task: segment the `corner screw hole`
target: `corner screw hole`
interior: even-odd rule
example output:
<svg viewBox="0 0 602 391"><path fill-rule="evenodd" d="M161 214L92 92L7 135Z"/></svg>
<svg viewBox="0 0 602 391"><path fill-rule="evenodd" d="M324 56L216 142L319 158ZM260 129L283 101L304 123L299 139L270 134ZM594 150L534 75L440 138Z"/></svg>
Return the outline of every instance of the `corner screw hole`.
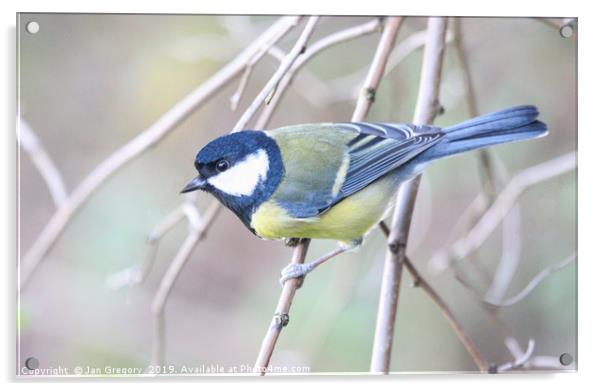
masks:
<svg viewBox="0 0 602 391"><path fill-rule="evenodd" d="M572 24L570 23L568 23L561 27L559 31L560 35L564 38L569 38L573 35L574 31L574 28Z"/></svg>
<svg viewBox="0 0 602 391"><path fill-rule="evenodd" d="M40 28L39 24L37 22L33 21L28 23L27 22L26 28L27 32L28 32L31 34L35 34L39 32Z"/></svg>
<svg viewBox="0 0 602 391"><path fill-rule="evenodd" d="M25 366L30 370L34 370L39 368L39 361L37 358L33 357L28 357L25 362Z"/></svg>
<svg viewBox="0 0 602 391"><path fill-rule="evenodd" d="M570 354L566 353L564 353L560 355L559 359L560 363L564 366L568 366L569 365L573 362L573 358Z"/></svg>

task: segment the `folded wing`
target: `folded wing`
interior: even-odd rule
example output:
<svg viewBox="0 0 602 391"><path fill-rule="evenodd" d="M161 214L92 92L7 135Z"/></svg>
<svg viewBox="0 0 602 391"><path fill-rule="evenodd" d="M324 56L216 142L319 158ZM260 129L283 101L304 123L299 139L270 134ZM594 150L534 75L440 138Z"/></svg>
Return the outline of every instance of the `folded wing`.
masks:
<svg viewBox="0 0 602 391"><path fill-rule="evenodd" d="M274 196L275 201L286 208L289 214L297 218L310 218L318 216L342 200L361 190L370 184L399 167L417 155L439 142L446 135L440 128L426 125L367 123L358 123L350 122L307 125L277 129L269 132L286 151L284 158L287 173Z"/></svg>

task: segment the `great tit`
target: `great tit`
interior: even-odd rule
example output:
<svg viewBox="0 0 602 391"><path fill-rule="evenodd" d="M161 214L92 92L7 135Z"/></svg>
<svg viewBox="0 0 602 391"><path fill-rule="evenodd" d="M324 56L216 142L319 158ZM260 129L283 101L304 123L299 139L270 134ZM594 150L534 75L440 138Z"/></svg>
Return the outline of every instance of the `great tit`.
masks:
<svg viewBox="0 0 602 391"><path fill-rule="evenodd" d="M267 239L306 238L335 239L342 243L340 249L313 262L302 265L290 265L283 270L281 283L289 279L302 277L325 260L358 245L369 230L385 217L392 204L400 184L419 174L429 162L470 150L542 136L547 133L545 124L537 120L538 110L533 106L523 105L480 116L450 127L442 128L430 125L423 125L357 122L325 123L294 125L266 131L247 130L222 136L210 142L198 152L194 164L199 175L187 184L182 193L198 190L207 191L238 216L245 226L258 236Z"/></svg>

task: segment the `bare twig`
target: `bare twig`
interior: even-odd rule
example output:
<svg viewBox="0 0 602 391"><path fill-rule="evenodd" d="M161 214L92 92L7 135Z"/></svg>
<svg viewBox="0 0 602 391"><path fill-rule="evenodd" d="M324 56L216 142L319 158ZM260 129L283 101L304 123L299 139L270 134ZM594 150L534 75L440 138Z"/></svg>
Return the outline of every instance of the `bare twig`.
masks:
<svg viewBox="0 0 602 391"><path fill-rule="evenodd" d="M184 206L190 205L190 201L179 206L168 214L156 225L148 236L147 245L147 251L146 255L140 263L118 272L110 276L107 280L107 287L112 290L117 290L125 287L143 283L151 270L155 260L159 240L165 235L187 216ZM197 208L192 205L193 208Z"/></svg>
<svg viewBox="0 0 602 391"><path fill-rule="evenodd" d="M509 362L498 366L495 368L497 372L504 372L512 370L521 368L525 364L526 364L533 354L535 346L535 342L533 339L529 339L527 349L524 353L515 339L507 339L505 342L509 350L514 352L515 358L514 362Z"/></svg>
<svg viewBox="0 0 602 391"><path fill-rule="evenodd" d="M387 22L377 49L374 59L371 64L368 72L368 76L365 81L358 97L352 119L352 121L358 122L366 117L368 111L375 100L377 88L383 76L389 56L393 48L400 25L403 18L389 18Z"/></svg>
<svg viewBox="0 0 602 391"><path fill-rule="evenodd" d="M460 323L453 314L448 306L432 287L418 272L411 262L405 257L404 264L414 279L416 285L422 288L431 298L439 308L466 349L479 371L486 372L489 367L486 360L466 332Z"/></svg>
<svg viewBox="0 0 602 391"><path fill-rule="evenodd" d="M286 327L289 321L289 312L298 284L298 279L290 279L284 285L280 297L277 304L275 313L267 332L262 342L256 362L253 371L262 375L265 375L268 366L280 333L283 327ZM309 240L304 239L295 247L292 258L291 263L302 264L305 260L309 244Z"/></svg>
<svg viewBox="0 0 602 391"><path fill-rule="evenodd" d="M187 236L163 277L153 300L151 308L153 316L153 337L151 365L162 365L164 361L165 351L165 308L167 300L176 280L198 242L205 234L211 225L221 208L210 206L201 221L199 216L190 215L189 220L189 231Z"/></svg>
<svg viewBox="0 0 602 391"><path fill-rule="evenodd" d="M192 251L207 229L213 222L219 210L221 210L221 205L217 200L213 200L206 212L202 222L195 223L189 216L191 223L188 235L164 276L152 306L155 325L154 329L152 365L161 365L164 359L165 327L164 311L167 300L177 277L190 258ZM279 83L282 77L292 64L297 56L301 54L317 23L319 17L310 17L296 44L287 55L279 68L244 113L231 131L234 132L242 130L248 123L272 89ZM201 224L203 228L199 228Z"/></svg>
<svg viewBox="0 0 602 391"><path fill-rule="evenodd" d="M351 74L339 77L329 83L330 96L329 103L333 103L350 100L354 99L361 86L362 75L366 73L366 69L361 69ZM411 34L398 44L393 50L391 54L385 70L385 76L395 69L399 64L417 50L423 47L425 43L427 34L426 30L422 30ZM453 34L446 34L446 42L451 42L453 39ZM349 88L350 84L358 87L356 88Z"/></svg>
<svg viewBox="0 0 602 391"><path fill-rule="evenodd" d="M269 363L282 328L289 322L289 312L298 283L298 279L291 279L286 282L281 293L276 309L274 317L270 323L268 330L263 340L254 368L254 372L265 375ZM386 61L390 54L391 48L396 35L402 21L402 17L389 17L387 20L373 60L379 66L372 66L367 78L374 83L371 87L375 90L380 82ZM303 263L306 255L309 244L309 240L303 240L295 249L292 261L294 263ZM355 110L352 121L360 121L364 119L373 101L371 99L366 105L363 101L366 97L360 96L358 104L362 106L362 110Z"/></svg>
<svg viewBox="0 0 602 391"><path fill-rule="evenodd" d="M521 258L522 237L521 230L521 215L517 203L515 207L510 209L508 213L504 218L502 222L502 253L489 287L485 296L488 300L497 301L505 296L519 266Z"/></svg>
<svg viewBox="0 0 602 391"><path fill-rule="evenodd" d="M55 164L46 151L36 135L27 123L23 119L19 118L19 127L17 133L19 144L27 153L30 157L33 163L45 182L56 207L60 208L61 204L65 201L67 194L65 185L61 175Z"/></svg>
<svg viewBox="0 0 602 391"><path fill-rule="evenodd" d="M542 270L533 277L525 287L518 293L510 298L501 301L495 302L486 297L482 300L489 304L498 307L509 307L521 301L527 296L543 281L552 274L564 268L572 263L576 260L576 254L574 253L562 261L561 261Z"/></svg>
<svg viewBox="0 0 602 391"><path fill-rule="evenodd" d="M552 369L557 370L564 369L562 370L570 369L574 369L574 363L568 366L563 366L560 362L559 356L548 356L540 355L531 357L522 367L524 369Z"/></svg>
<svg viewBox="0 0 602 391"><path fill-rule="evenodd" d="M375 20L334 33L318 41L314 45L310 46L303 56L298 58L282 80L281 85L288 86L301 68L310 60L315 56L325 50L333 46L371 33L376 31L380 25L379 20ZM272 116L274 111L277 107L285 91L284 89L279 89L274 97L273 102L264 109L256 125L256 129L263 129Z"/></svg>
<svg viewBox="0 0 602 391"><path fill-rule="evenodd" d="M468 112L470 118L476 117L478 113L477 99L476 98L474 84L467 57L462 33L461 18L452 18L451 29L453 32L453 46L457 54L459 64L462 74L466 91L465 95ZM496 175L492 163L489 149L481 149L478 153L485 176L483 185L485 192L489 199L493 199L495 195Z"/></svg>
<svg viewBox="0 0 602 391"><path fill-rule="evenodd" d="M520 262L521 246L521 226L520 209L517 203L504 219L502 224L503 252L486 296L495 301L504 297ZM496 169L495 158L491 149L482 149L477 152L480 162L483 192L486 197L488 206L492 203L497 195L497 191L507 180L507 172L499 160ZM463 75L466 92L466 100L470 119L478 115L477 100L475 94L475 90L463 38L461 18L452 18L452 26L454 46ZM480 216L475 216L470 225L474 224Z"/></svg>
<svg viewBox="0 0 602 391"><path fill-rule="evenodd" d="M315 75L310 70L306 69L302 74L298 76L299 82L292 86L306 102L317 108L321 108L326 104L325 97L329 91ZM222 26L228 30L230 37L242 45L246 45L249 36L256 36L256 27L247 18L239 17L236 19L236 23L232 23L231 18L225 17L222 20ZM282 50L275 46L270 46L267 53L279 63L281 63L286 55Z"/></svg>
<svg viewBox="0 0 602 391"><path fill-rule="evenodd" d="M307 44L319 20L318 16L312 16L309 19L301 35L291 50L281 63L277 70L245 112L234 127L235 131L243 128L250 120L254 114L264 103L268 104L270 99L273 95L283 77L293 64L298 57L304 53Z"/></svg>
<svg viewBox="0 0 602 391"><path fill-rule="evenodd" d="M308 355L310 361L315 358L320 357L322 350L326 346L325 342L336 327L338 321L341 315L353 299L355 290L359 283L359 278L361 270L361 262L350 262L339 272L332 274L328 285L320 295L329 299L327 300L320 300L311 308L312 312L305 319L304 323L297 328L301 332L295 336L295 341L303 341L304 353ZM313 321L318 318L320 327L313 327Z"/></svg>
<svg viewBox="0 0 602 391"><path fill-rule="evenodd" d="M419 272L407 256L403 260L404 266L406 266L414 281L414 286L423 289L439 308L445 317L473 360L478 369L482 372L486 372L489 366L486 360L462 326L443 299ZM378 224L385 237L389 237L391 232L385 222L382 221Z"/></svg>
<svg viewBox="0 0 602 391"><path fill-rule="evenodd" d="M389 372L395 321L403 260L406 258L406 251L412 215L420 181L420 176L403 184L399 192L393 214L393 224L388 240L388 247L383 274L371 361L371 372L387 374ZM431 17L428 23L427 41L424 54L419 91L414 118L414 124L424 124L432 122L439 109L439 103L438 99L445 42L447 18Z"/></svg>
<svg viewBox="0 0 602 391"><path fill-rule="evenodd" d="M569 153L523 170L514 176L500 193L494 202L467 235L454 243L450 250L438 253L433 258L431 262L436 264L438 268L444 267L455 259L463 259L482 245L517 201L520 196L524 191L532 186L549 179L566 173L574 169L576 165L576 152Z"/></svg>
<svg viewBox="0 0 602 391"><path fill-rule="evenodd" d="M274 45L284 36L282 35L274 35L270 40L266 41L263 45L257 52L254 57L250 58L247 64L244 72L238 87L236 91L230 99L231 104L231 108L233 111L237 108L245 88L248 83L249 78L252 71L254 67L259 61L268 51L272 50ZM279 61L284 62L284 57Z"/></svg>
<svg viewBox="0 0 602 391"><path fill-rule="evenodd" d="M262 47L264 43L275 35L283 35L299 22L299 17L282 17L267 30L238 56L201 85L180 101L152 125L132 140L120 148L103 161L86 177L82 181L62 204L47 224L20 264L20 289L27 283L39 264L71 220L72 215L79 210L84 203L102 183L126 164L158 142L173 130L185 119L209 99L237 76L243 72L249 59Z"/></svg>

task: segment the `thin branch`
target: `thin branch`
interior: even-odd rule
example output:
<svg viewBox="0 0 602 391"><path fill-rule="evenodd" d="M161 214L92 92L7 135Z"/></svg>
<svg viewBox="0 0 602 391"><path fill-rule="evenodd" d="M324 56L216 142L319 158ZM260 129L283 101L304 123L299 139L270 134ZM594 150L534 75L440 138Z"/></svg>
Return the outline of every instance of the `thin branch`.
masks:
<svg viewBox="0 0 602 391"><path fill-rule="evenodd" d="M273 47L284 35L275 35L269 40L264 43L257 52L254 57L251 57L246 65L246 67L237 89L230 99L231 105L231 110L235 110L237 108L245 88L247 86L250 75L254 67L265 54L270 51ZM284 62L284 58L279 61Z"/></svg>
<svg viewBox="0 0 602 391"><path fill-rule="evenodd" d="M308 359L311 361L320 357L327 340L336 327L341 315L348 307L353 298L360 279L361 266L361 262L349 262L343 270L331 275L328 285L320 295L329 299L325 300L319 300L311 309L312 313L307 315L302 325L298 326L300 333L295 336L295 341L303 341L304 354L308 355ZM314 327L313 323L315 319L319 319L320 327Z"/></svg>
<svg viewBox="0 0 602 391"><path fill-rule="evenodd" d="M277 70L245 112L234 127L234 131L241 130L251 119L255 113L264 103L269 105L269 100L276 91L282 78L291 67L297 58L302 55L311 36L319 20L318 16L313 16L309 18L307 23L299 38L291 50L284 59Z"/></svg>
<svg viewBox="0 0 602 391"><path fill-rule="evenodd" d="M155 261L159 240L185 218L184 208L180 205L166 216L156 225L148 236L147 245L147 251L145 256L139 264L129 267L112 275L107 279L106 286L112 290L117 290L134 285L142 284L150 272Z"/></svg>
<svg viewBox="0 0 602 391"><path fill-rule="evenodd" d="M576 260L576 254L574 253L558 263L545 268L535 275L523 289L518 293L510 298L497 302L492 301L486 297L483 301L491 305L498 307L509 307L521 301L527 296L543 281L552 274L565 268Z"/></svg>
<svg viewBox="0 0 602 391"><path fill-rule="evenodd" d="M161 140L172 131L184 120L231 81L243 72L248 61L264 43L275 35L284 35L299 22L300 17L282 17L276 22L238 56L175 105L157 121L129 142L113 153L96 167L90 174L82 180L51 218L20 264L20 274L19 289L25 286L40 263L69 223L72 217L98 188L111 176L128 163Z"/></svg>
<svg viewBox="0 0 602 391"><path fill-rule="evenodd" d="M303 56L298 58L282 80L281 85L286 86L290 85L300 69L315 56L325 50L338 44L375 32L381 24L376 18L375 20L334 33L318 41L314 45L310 46ZM282 99L285 89L279 89L274 97L272 102L263 111L255 126L256 129L263 129L272 117L274 111Z"/></svg>
<svg viewBox="0 0 602 391"><path fill-rule="evenodd" d="M292 86L308 103L317 108L322 108L326 103L324 97L328 94L328 90L316 76L310 70L306 70L299 77L299 83ZM235 23L232 23L231 18L222 18L222 26L227 29L231 37L242 45L246 45L249 36L257 35L255 25L246 18L238 17ZM267 53L280 64L282 62L286 54L276 46L270 46Z"/></svg>
<svg viewBox="0 0 602 391"><path fill-rule="evenodd" d="M470 118L476 117L478 113L478 109L474 83L467 56L463 38L461 18L452 18L451 29L453 33L453 46L456 52L466 91L465 95L468 112ZM478 153L485 175L483 187L488 198L492 200L495 195L496 175L492 163L489 149L481 149Z"/></svg>
<svg viewBox="0 0 602 391"><path fill-rule="evenodd" d="M286 282L282 290L276 309L275 314L268 328L268 330L262 342L254 368L254 372L264 376L267 369L276 344L281 331L289 322L289 312L298 284L298 279L291 279ZM386 62L390 54L393 42L402 21L402 17L388 17L372 63L382 64ZM296 247L293 256L292 263L304 263L309 244L309 240L302 240L300 244ZM371 80L374 84L372 87L376 90L382 76L384 70L384 66L371 66L371 71L367 76L367 80ZM357 103L360 104L365 108L360 111L356 110L352 119L354 121L359 121L363 120L372 103L370 100L366 106L362 101ZM360 96L360 100L365 99Z"/></svg>
<svg viewBox="0 0 602 391"><path fill-rule="evenodd" d="M153 342L152 365L162 365L164 360L165 330L165 323L164 312L166 303L177 277L190 258L192 251L207 229L213 222L222 206L217 200L213 200L205 213L202 222L198 217L196 224L191 224L188 236L170 265L162 280L160 287L153 302L152 310L154 319L154 333ZM241 131L248 123L272 89L277 86L285 72L289 69L294 61L303 51L319 19L318 17L310 17L296 44L287 55L278 69L257 96L252 104L248 107L234 127L231 132ZM195 222L189 217L191 223Z"/></svg>
<svg viewBox="0 0 602 391"><path fill-rule="evenodd" d="M329 103L335 103L354 99L361 87L362 75L366 73L366 68L335 79L329 83L330 96ZM384 74L386 76L395 69L403 61L413 53L425 45L427 33L426 29L412 33L402 41L393 49ZM453 40L453 35L448 33L446 37L447 44ZM350 89L350 85L357 86Z"/></svg>
<svg viewBox="0 0 602 391"><path fill-rule="evenodd" d="M535 346L535 342L533 339L529 339L527 349L524 353L518 344L515 339L508 339L505 341L509 350L514 351L515 356L515 360L498 366L495 368L496 372L505 372L523 367L526 364L533 354Z"/></svg>
<svg viewBox="0 0 602 391"><path fill-rule="evenodd" d="M399 192L393 214L393 224L388 240L388 249L385 260L371 361L371 372L387 374L389 372L396 314L403 261L406 257L407 243L414 206L420 181L420 176L403 184ZM414 118L414 123L419 124L431 123L439 109L438 97L445 46L445 40L447 25L447 18L431 17L428 22L427 39L424 53L419 92Z"/></svg>
<svg viewBox="0 0 602 391"><path fill-rule="evenodd" d="M558 356L547 356L542 355L538 356L534 356L525 363L522 368L527 370L532 369L550 369L559 370L574 369L574 364L567 366L562 365Z"/></svg>
<svg viewBox="0 0 602 391"><path fill-rule="evenodd" d="M489 368L487 361L466 332L460 323L453 314L448 306L432 287L418 272L414 265L410 262L408 258L405 258L404 263L409 272L413 277L416 285L422 288L431 298L439 308L466 349L479 371L483 372L487 372Z"/></svg>
<svg viewBox="0 0 602 391"><path fill-rule="evenodd" d="M436 254L432 262L439 265L447 265L455 259L463 259L469 254L477 250L492 233L525 190L539 183L571 171L576 167L576 152L569 153L523 170L514 176L500 193L494 202L467 235L454 243L450 250Z"/></svg>
<svg viewBox="0 0 602 391"><path fill-rule="evenodd" d="M498 263L490 285L485 295L488 300L497 301L505 296L515 275L520 263L522 246L521 219L520 210L517 203L515 207L510 209L508 213L504 218L502 222L502 254Z"/></svg>
<svg viewBox="0 0 602 391"><path fill-rule="evenodd" d="M256 362L253 371L262 375L265 375L281 330L287 325L290 319L288 314L290 310L295 293L297 289L298 283L298 279L290 279L284 285L280 297L277 304L275 312L267 332L262 342ZM295 247L292 258L291 263L302 264L305 260L310 240L304 239Z"/></svg>
<svg viewBox="0 0 602 391"><path fill-rule="evenodd" d="M66 186L58 169L46 151L36 135L27 123L21 118L19 118L18 139L20 145L30 157L33 163L45 182L56 207L59 208L65 200L67 196Z"/></svg>
<svg viewBox="0 0 602 391"><path fill-rule="evenodd" d="M205 235L221 208L211 205L206 212L201 221L200 216L194 217L189 217L190 224L188 234L168 268L161 281L152 303L151 309L153 316L153 337L151 365L163 365L165 354L165 307L176 280L200 239Z"/></svg>
<svg viewBox="0 0 602 391"><path fill-rule="evenodd" d="M482 372L487 372L489 368L487 361L459 322L443 299L419 272L407 256L403 260L404 267L406 266L414 281L413 286L418 287L423 289L439 308L466 349L478 369ZM385 222L382 221L378 224L385 237L389 237L391 232Z"/></svg>
<svg viewBox="0 0 602 391"><path fill-rule="evenodd" d="M517 204L503 220L502 228L503 250L490 286L486 296L492 300L497 301L504 297L512 280L520 262L521 246L522 237L521 232L521 216L520 209ZM454 37L454 47L457 54L459 65L462 71L466 93L466 101L470 118L476 117L478 113L477 100L475 94L475 89L464 43L461 18L453 18L451 25ZM491 149L482 149L477 152L480 162L483 192L487 198L487 204L491 205L497 194L497 189L503 186L507 180L507 172L500 162L496 171L495 158ZM477 221L476 219L471 224Z"/></svg>
<svg viewBox="0 0 602 391"><path fill-rule="evenodd" d="M376 91L384 74L385 68L394 45L399 28L403 19L401 18L388 18L381 39L379 43L373 60L368 71L368 75L364 83L356 103L355 110L352 116L352 121L358 122L366 118L368 112L375 100L376 96Z"/></svg>

